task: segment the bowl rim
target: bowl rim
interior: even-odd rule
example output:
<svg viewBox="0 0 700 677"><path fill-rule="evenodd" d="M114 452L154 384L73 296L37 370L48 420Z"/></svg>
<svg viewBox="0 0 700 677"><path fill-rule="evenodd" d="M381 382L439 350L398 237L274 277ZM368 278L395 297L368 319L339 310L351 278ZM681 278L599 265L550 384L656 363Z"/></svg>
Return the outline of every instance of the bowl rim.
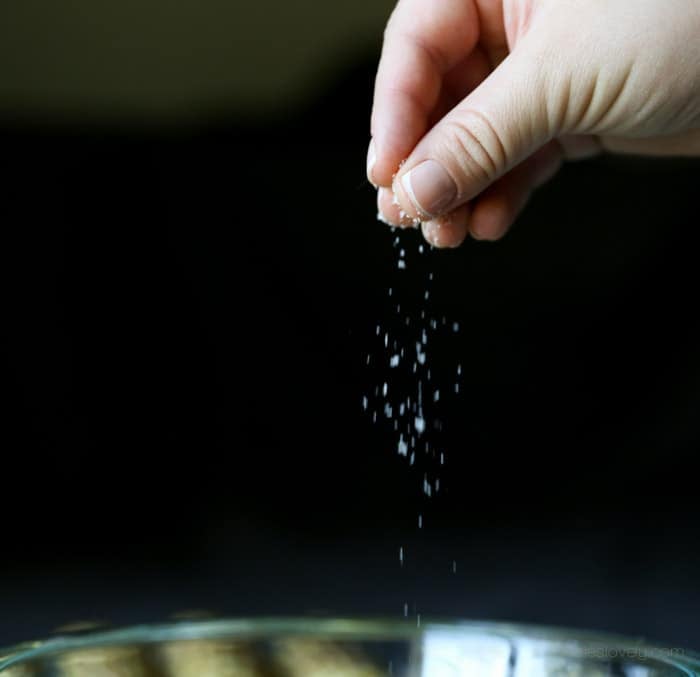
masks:
<svg viewBox="0 0 700 677"><path fill-rule="evenodd" d="M492 621L450 619L425 619L420 626L408 620L341 617L265 617L233 618L175 621L96 630L74 635L68 633L37 641L25 642L0 651L0 671L37 659L74 650L119 646L129 644L145 644L202 639L212 639L315 635L334 640L379 641L405 640L412 642L419 640L429 633L461 631L475 636L482 635L513 641L522 640L553 643L566 650L615 652L615 656L623 656L651 658L666 667L674 667L691 676L700 675L700 654L680 648L668 648L642 638L574 628Z"/></svg>

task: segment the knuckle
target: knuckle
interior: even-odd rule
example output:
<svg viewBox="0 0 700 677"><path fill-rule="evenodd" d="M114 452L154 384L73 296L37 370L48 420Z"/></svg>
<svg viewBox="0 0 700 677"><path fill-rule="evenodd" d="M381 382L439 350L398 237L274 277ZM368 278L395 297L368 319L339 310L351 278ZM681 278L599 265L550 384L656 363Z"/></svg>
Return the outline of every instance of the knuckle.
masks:
<svg viewBox="0 0 700 677"><path fill-rule="evenodd" d="M482 184L488 184L497 179L502 173L507 164L508 154L501 135L487 117L476 111L466 111L445 122L445 137L446 149L463 175Z"/></svg>

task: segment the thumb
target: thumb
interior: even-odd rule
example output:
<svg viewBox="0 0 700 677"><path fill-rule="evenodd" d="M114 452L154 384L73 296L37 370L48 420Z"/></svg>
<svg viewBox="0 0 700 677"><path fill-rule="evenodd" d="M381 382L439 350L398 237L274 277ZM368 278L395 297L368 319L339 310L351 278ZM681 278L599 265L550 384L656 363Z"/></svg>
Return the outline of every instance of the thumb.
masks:
<svg viewBox="0 0 700 677"><path fill-rule="evenodd" d="M554 124L549 120L551 107L547 105L547 90L551 82L545 71L547 60L540 49L521 43L480 85L423 137L395 177L392 188L401 207L411 219L429 220L452 210L475 197L504 174L536 151L554 136Z"/></svg>

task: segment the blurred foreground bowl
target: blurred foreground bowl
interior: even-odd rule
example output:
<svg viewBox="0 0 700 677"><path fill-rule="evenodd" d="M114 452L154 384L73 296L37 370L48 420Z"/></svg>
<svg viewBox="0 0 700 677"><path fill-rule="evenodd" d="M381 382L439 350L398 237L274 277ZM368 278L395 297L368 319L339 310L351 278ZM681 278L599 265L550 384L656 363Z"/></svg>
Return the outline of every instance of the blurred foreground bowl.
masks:
<svg viewBox="0 0 700 677"><path fill-rule="evenodd" d="M63 636L0 651L0 677L375 677L392 675L400 677L491 677L598 676L663 677L700 675L700 657L682 649L656 647L639 640L565 630L475 622L425 623L420 627L410 623L354 620L267 619L259 620L211 620L148 626Z"/></svg>

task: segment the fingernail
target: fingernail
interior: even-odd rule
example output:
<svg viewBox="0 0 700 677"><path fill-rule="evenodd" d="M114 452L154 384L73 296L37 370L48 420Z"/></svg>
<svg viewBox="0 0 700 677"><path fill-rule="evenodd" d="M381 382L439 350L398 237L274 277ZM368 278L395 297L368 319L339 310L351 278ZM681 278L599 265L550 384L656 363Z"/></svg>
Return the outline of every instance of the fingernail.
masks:
<svg viewBox="0 0 700 677"><path fill-rule="evenodd" d="M368 179L373 186L377 187L372 174L374 166L376 163L376 153L375 148L374 139L371 139L368 150L367 159L367 175Z"/></svg>
<svg viewBox="0 0 700 677"><path fill-rule="evenodd" d="M447 171L437 162L433 160L428 160L421 163L404 175L401 180L403 188L407 193L417 211L432 218L447 210L457 196L457 187Z"/></svg>

